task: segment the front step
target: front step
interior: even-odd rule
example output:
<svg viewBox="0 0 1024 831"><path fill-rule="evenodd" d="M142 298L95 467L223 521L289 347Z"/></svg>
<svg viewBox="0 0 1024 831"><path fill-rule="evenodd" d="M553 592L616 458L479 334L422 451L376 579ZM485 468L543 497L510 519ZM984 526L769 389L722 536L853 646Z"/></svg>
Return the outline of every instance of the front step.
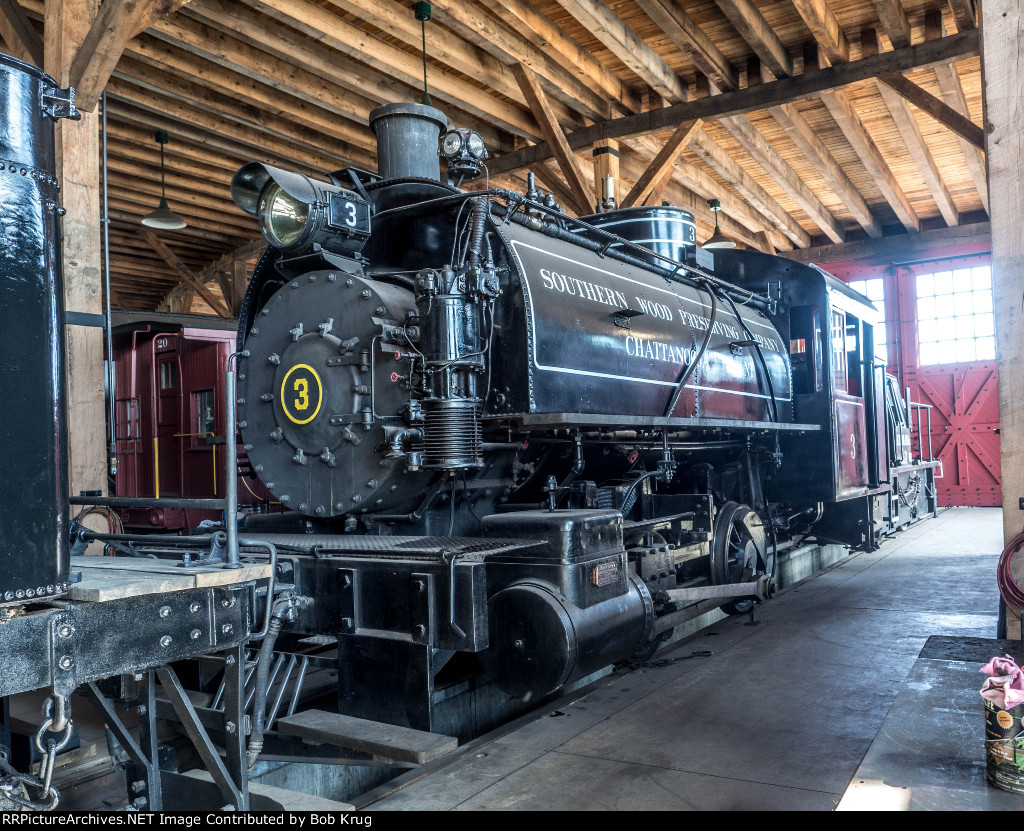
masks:
<svg viewBox="0 0 1024 831"><path fill-rule="evenodd" d="M319 710L307 710L277 720L275 727L280 734L300 737L305 741L318 744L328 744L348 749L357 750L398 762L423 764L457 749L457 738Z"/></svg>

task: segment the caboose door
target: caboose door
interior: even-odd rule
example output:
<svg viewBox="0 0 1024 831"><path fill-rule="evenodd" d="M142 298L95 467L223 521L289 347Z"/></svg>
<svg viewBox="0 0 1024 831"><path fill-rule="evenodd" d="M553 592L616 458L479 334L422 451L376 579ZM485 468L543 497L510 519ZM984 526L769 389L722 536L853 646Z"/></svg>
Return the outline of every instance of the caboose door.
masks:
<svg viewBox="0 0 1024 831"><path fill-rule="evenodd" d="M170 336L161 336L156 339L157 414L156 451L157 468L154 475L161 496L177 496L181 494L181 432L181 381L180 360L177 349L177 339Z"/></svg>

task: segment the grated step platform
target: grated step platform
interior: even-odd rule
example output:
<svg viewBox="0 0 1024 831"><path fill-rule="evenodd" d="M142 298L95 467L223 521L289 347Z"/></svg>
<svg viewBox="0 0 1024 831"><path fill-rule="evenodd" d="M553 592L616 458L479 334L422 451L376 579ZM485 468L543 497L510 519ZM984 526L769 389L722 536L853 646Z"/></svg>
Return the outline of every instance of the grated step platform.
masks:
<svg viewBox="0 0 1024 831"><path fill-rule="evenodd" d="M365 752L391 760L419 764L429 762L456 749L458 744L456 738L319 710L307 710L278 720L276 726L280 733L299 737L310 742L328 744Z"/></svg>

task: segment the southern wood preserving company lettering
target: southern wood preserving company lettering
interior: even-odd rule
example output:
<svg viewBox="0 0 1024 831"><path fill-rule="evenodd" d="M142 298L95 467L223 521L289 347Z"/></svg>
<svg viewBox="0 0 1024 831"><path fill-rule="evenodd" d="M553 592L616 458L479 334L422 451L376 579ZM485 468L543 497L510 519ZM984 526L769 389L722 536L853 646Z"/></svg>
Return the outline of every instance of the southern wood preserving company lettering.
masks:
<svg viewBox="0 0 1024 831"><path fill-rule="evenodd" d="M712 325L710 319L682 308L676 308L635 295L630 298L622 291L610 288L547 268L541 268L539 272L544 289L623 310L639 310L644 314L665 322L684 324L689 327L690 332L706 332ZM625 336L625 350L632 357L684 365L688 365L693 358L694 349L654 340L632 334ZM716 319L711 332L731 341L743 342L749 339L737 326ZM780 352L780 345L776 339L760 335L755 332L752 337L763 348L776 352ZM687 298L679 297L680 302L694 302Z"/></svg>

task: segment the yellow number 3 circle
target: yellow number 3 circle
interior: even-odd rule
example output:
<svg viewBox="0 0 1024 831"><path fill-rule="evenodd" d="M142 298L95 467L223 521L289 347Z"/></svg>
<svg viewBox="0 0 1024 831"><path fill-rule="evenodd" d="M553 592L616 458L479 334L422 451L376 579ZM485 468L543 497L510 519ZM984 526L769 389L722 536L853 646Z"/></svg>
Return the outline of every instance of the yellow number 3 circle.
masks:
<svg viewBox="0 0 1024 831"><path fill-rule="evenodd" d="M322 386L320 378L313 368L305 364L296 364L290 368L283 378L280 390L280 399L283 411L287 418L294 423L300 425L309 423L318 415L322 402Z"/></svg>

